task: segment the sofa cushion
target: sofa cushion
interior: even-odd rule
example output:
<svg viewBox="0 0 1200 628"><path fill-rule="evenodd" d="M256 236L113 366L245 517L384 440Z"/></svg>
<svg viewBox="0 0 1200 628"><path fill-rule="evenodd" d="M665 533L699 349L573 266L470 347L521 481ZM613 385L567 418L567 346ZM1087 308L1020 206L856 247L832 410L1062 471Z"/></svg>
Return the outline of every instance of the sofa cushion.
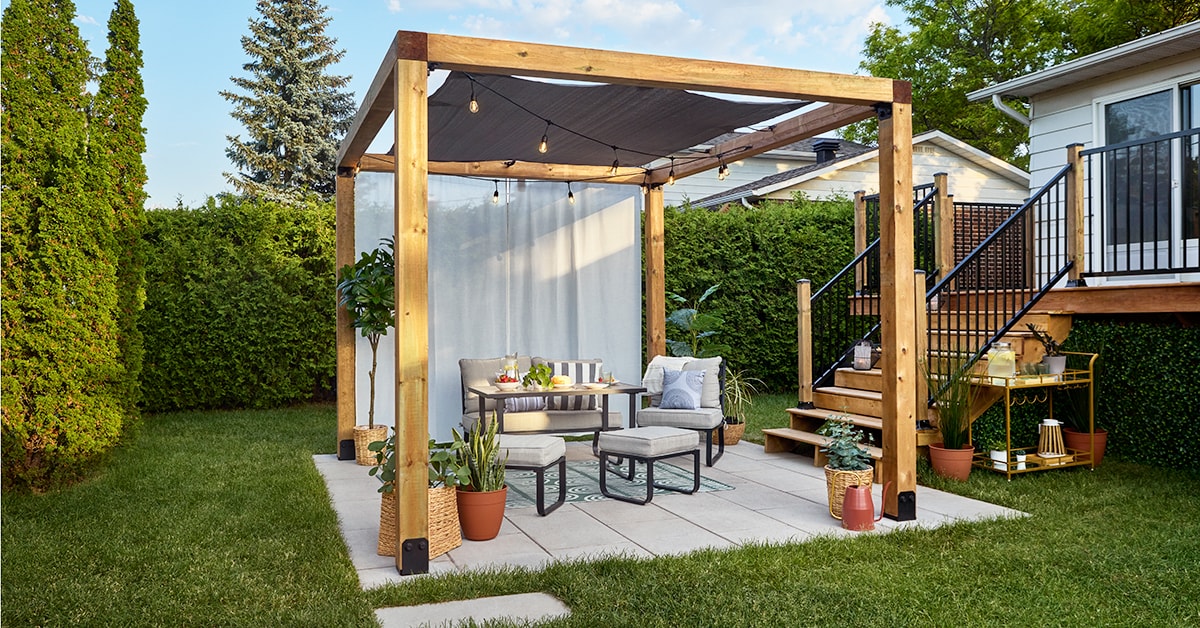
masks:
<svg viewBox="0 0 1200 628"><path fill-rule="evenodd" d="M504 414L504 433L539 432L565 433L594 431L602 428L602 413L601 409L573 411L548 410L508 413ZM610 410L609 415L609 428L619 428L625 423L621 412ZM478 420L478 412L472 411L463 415L462 420L463 426L468 430L473 429Z"/></svg>
<svg viewBox="0 0 1200 628"><path fill-rule="evenodd" d="M551 360L543 358L534 358L533 363L543 363L549 365L553 375L566 375L571 377L574 384L578 385L587 382L594 382L598 380L602 363L601 359L573 360ZM556 410L594 410L597 406L596 395L561 395L548 397L546 405L547 409Z"/></svg>
<svg viewBox="0 0 1200 628"><path fill-rule="evenodd" d="M718 408L698 408L694 410L666 409L651 406L637 410L637 426L665 426L698 429L712 429L718 427L723 420L722 411Z"/></svg>
<svg viewBox="0 0 1200 628"><path fill-rule="evenodd" d="M683 367L683 371L705 371L700 407L711 408L721 408L720 381L720 370L722 358L718 356L709 358L691 358Z"/></svg>
<svg viewBox="0 0 1200 628"><path fill-rule="evenodd" d="M666 409L678 409L693 410L700 406L705 374L705 371L665 371L663 381L663 391L659 407Z"/></svg>

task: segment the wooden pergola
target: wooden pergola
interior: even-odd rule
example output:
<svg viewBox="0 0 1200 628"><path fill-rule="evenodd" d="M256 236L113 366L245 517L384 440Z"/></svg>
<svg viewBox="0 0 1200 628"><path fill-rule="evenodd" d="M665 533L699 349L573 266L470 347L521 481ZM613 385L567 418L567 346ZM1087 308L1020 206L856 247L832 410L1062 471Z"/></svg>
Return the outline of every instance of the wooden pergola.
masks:
<svg viewBox="0 0 1200 628"><path fill-rule="evenodd" d="M723 155L751 156L875 116L879 123L880 173L881 217L881 319L883 351L883 481L894 481L898 490L887 497L884 508L890 518L915 519L916 393L919 374L915 349L912 228L911 84L891 79L589 49L399 31L386 54L339 153L337 184L337 266L354 262L355 176L359 171L395 173L396 420L395 425L398 504L396 565L402 575L427 572L427 458L429 361L428 292L428 175L433 174L560 181L591 181L644 186L645 327L648 355L665 354L664 213L662 187L669 175L667 167L622 167L613 175L610 166L500 161L429 162L428 72L433 68L491 75L507 75L814 101L822 104L765 129L716 145L708 157L671 165L677 178L721 167ZM349 441L355 420L355 331L345 308L337 309L338 442ZM367 154L368 148L390 116L394 122L394 150L387 154Z"/></svg>

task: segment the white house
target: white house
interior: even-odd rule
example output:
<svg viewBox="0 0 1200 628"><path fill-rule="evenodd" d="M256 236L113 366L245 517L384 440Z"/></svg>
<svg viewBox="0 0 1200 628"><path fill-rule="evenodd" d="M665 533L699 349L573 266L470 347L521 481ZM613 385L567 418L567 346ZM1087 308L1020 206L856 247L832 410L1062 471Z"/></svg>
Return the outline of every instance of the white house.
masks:
<svg viewBox="0 0 1200 628"><path fill-rule="evenodd" d="M918 184L931 182L935 173L948 173L950 191L958 202L1019 204L1029 195L1029 173L939 131L930 131L913 137L913 181ZM728 203L751 202L762 199L788 199L798 191L813 199L824 199L839 195L851 198L856 191L878 192L878 149L855 146L852 150L816 163L772 174L692 201L692 206L713 207Z"/></svg>
<svg viewBox="0 0 1200 628"><path fill-rule="evenodd" d="M968 94L969 100L989 101L1029 126L1030 194L1052 179L1067 163L1067 145L1081 144L1085 180L1088 254L1084 276L1089 286L1110 283L1183 282L1200 280L1200 176L1196 167L1200 156L1200 22L1193 22ZM1029 109L1028 117L1005 106L1002 99L1026 99Z"/></svg>

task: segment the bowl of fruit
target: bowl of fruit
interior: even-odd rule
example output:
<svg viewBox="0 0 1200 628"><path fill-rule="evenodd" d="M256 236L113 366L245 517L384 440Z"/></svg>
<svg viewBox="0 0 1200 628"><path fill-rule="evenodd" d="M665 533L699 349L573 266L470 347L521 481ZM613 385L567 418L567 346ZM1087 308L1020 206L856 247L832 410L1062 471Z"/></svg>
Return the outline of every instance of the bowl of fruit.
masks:
<svg viewBox="0 0 1200 628"><path fill-rule="evenodd" d="M500 391L513 391L520 385L520 381L517 378L504 374L496 376L495 385Z"/></svg>

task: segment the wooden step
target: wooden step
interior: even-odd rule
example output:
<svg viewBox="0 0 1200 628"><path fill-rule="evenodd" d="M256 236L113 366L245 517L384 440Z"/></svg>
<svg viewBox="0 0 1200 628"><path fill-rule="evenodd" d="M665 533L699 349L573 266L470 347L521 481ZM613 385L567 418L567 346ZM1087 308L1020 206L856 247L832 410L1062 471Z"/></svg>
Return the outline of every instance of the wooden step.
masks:
<svg viewBox="0 0 1200 628"><path fill-rule="evenodd" d="M878 392L882 390L882 371L878 368L867 370L856 370L852 368L843 367L836 370L834 382L837 387L851 388Z"/></svg>
<svg viewBox="0 0 1200 628"><path fill-rule="evenodd" d="M848 413L869 416L882 416L882 393L877 391L869 391L835 386L815 388L813 397L814 405L823 408L835 408L838 413Z"/></svg>
<svg viewBox="0 0 1200 628"><path fill-rule="evenodd" d="M874 430L882 430L882 419L877 417L848 413L839 412L823 408L804 409L800 408L788 408L788 412L792 419L792 429L805 429L797 426L797 424L814 426L810 431L814 431L827 421L833 419L845 421L857 426Z"/></svg>
<svg viewBox="0 0 1200 628"><path fill-rule="evenodd" d="M764 438L764 449L765 453L790 452L798 444L805 444L817 447L823 447L829 442L829 438L815 433L787 428L769 428L763 430ZM882 448L863 444L871 458L878 460L884 456Z"/></svg>

